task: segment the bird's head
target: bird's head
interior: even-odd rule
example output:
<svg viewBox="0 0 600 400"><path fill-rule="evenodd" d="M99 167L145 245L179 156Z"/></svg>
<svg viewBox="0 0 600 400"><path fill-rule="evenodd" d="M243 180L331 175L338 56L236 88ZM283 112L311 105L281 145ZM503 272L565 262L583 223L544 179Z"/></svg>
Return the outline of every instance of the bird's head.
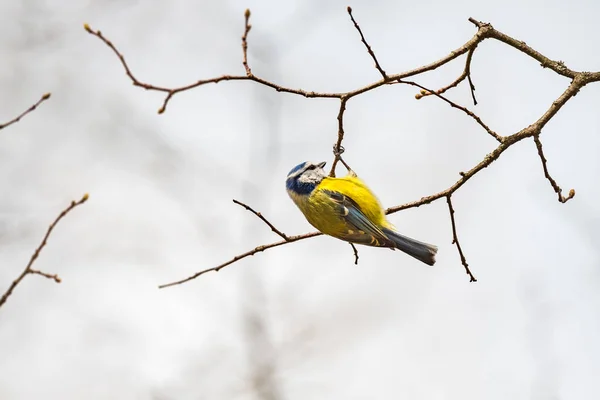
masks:
<svg viewBox="0 0 600 400"><path fill-rule="evenodd" d="M327 162L314 163L306 161L293 168L288 174L286 181L286 187L288 192L298 195L309 195L314 189L327 175L323 168Z"/></svg>

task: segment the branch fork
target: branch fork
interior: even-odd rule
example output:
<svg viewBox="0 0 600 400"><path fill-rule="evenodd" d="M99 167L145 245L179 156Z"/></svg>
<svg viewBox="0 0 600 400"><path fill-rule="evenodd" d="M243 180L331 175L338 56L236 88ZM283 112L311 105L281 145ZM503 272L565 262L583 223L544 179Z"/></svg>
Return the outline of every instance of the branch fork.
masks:
<svg viewBox="0 0 600 400"><path fill-rule="evenodd" d="M483 158L480 162L468 170L459 172L460 178L445 190L423 197L419 200L388 208L385 214L390 214L403 210L429 204L441 198L446 199L450 216L453 242L457 248L461 262L471 281L475 283L476 279L471 272L458 237L452 195L475 175L492 164L510 147L527 138L533 138L542 164L544 175L557 195L560 202L565 203L576 194L572 188L565 197L560 187L548 172L547 161L543 152L540 136L543 128L560 109L587 84L600 81L600 72L582 72L571 70L561 61L554 61L529 46L524 42L513 38L497 30L490 24L469 18L470 22L477 27L477 31L472 38L446 56L429 64L410 70L395 74L390 74L385 71L355 18L352 9L348 6L347 11L351 21L374 64L376 70L381 78L371 84L346 92L318 92L286 87L257 76L253 74L248 62L248 35L251 29L249 22L250 11L246 10L244 17L244 32L242 36L242 64L246 73L242 75L224 75L198 81L182 87L170 88L148 84L137 79L132 73L123 56L112 43L99 32L85 25L86 31L99 39L117 55L127 75L134 85L149 90L161 92L167 94L158 113L164 112L169 101L175 94L208 84L224 81L249 80L276 90L309 98L334 98L340 102L337 116L338 124L337 140L334 145L334 157L329 176L335 176L336 165L340 162L350 171L350 167L345 163L341 156L344 150L342 143L345 135L344 124L344 117L348 102L355 97L385 85L402 84L413 86L421 89L414 98L436 97L470 117L497 143L497 147ZM542 66L570 79L571 83L557 99L551 103L548 110L531 125L515 133L503 136L495 132L473 111L449 99L446 94L464 81L468 82L473 104L477 106L477 101L471 71L472 60L476 49L486 39L497 40L538 61ZM322 235L319 231L301 235L289 236L280 231L261 214L243 203L234 199L235 203L249 210L271 228L282 240L278 242L262 245L239 255L221 265L201 271L185 279L160 286L162 288L187 282L209 271L217 271L244 258L274 247ZM465 65L461 74L448 85L434 90L407 79L439 68L466 54ZM353 245L356 264L358 261L358 253Z"/></svg>

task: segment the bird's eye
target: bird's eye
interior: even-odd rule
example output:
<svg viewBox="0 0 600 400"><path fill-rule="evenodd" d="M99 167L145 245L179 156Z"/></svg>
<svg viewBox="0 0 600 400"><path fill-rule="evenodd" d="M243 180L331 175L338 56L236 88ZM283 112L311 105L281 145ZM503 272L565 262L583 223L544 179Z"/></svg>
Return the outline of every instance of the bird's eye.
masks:
<svg viewBox="0 0 600 400"><path fill-rule="evenodd" d="M312 165L308 166L307 170L312 170L316 169L316 165Z"/></svg>

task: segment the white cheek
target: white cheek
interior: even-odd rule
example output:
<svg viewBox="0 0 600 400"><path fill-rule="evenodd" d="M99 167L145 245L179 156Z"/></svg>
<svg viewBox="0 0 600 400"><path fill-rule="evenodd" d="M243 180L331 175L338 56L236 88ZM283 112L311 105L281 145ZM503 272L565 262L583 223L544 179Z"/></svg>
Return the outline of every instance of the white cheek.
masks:
<svg viewBox="0 0 600 400"><path fill-rule="evenodd" d="M302 175L298 180L299 182L304 183L313 183L315 181L312 176Z"/></svg>

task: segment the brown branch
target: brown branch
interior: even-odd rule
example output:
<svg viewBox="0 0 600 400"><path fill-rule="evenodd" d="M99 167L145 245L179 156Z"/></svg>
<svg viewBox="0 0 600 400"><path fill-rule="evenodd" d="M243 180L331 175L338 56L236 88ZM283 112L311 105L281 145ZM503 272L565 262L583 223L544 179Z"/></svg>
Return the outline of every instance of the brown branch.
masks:
<svg viewBox="0 0 600 400"><path fill-rule="evenodd" d="M472 81L470 70L469 71L467 74L467 77L469 85L470 91L474 105L476 106L478 103L476 99L475 92L475 87ZM469 54L471 55L472 54L472 50Z"/></svg>
<svg viewBox="0 0 600 400"><path fill-rule="evenodd" d="M364 45L375 64L375 68L379 71L384 81L390 80L389 79L386 73L382 68L380 64L371 47L366 40L360 27L354 18L352 12L352 8L348 5L347 11L356 29L360 35L361 41Z"/></svg>
<svg viewBox="0 0 600 400"><path fill-rule="evenodd" d="M538 154L540 158L545 176L550 183L555 192L558 196L558 202L565 203L575 196L575 189L570 189L568 196L564 197L562 194L562 190L555 180L553 179L548 170L547 165L547 160L543 152L542 144L539 138L539 134L534 134L533 138L537 148Z"/></svg>
<svg viewBox="0 0 600 400"><path fill-rule="evenodd" d="M466 53L487 37L492 27L487 25L480 28L474 37L448 55L432 63L407 71L397 74L388 76L388 80L382 79L360 88L347 92L321 92L309 91L282 86L254 75L224 75L207 79L202 79L184 86L170 88L146 83L138 79L132 72L123 55L110 40L103 36L100 30L93 30L88 24L84 24L84 29L90 34L101 40L116 55L133 85L148 90L167 93L159 112L163 113L166 109L168 103L175 94L211 83L218 83L224 81L238 81L243 80L252 81L271 88L279 92L294 94L309 98L336 98L341 99L345 97L348 99L363 93L373 90L394 80L406 78L436 69Z"/></svg>
<svg viewBox="0 0 600 400"><path fill-rule="evenodd" d="M56 274L52 274L46 273L42 271L33 269L30 269L29 272L31 274L35 274L40 275L49 279L51 279L55 281L56 283L60 283L61 282L61 278Z"/></svg>
<svg viewBox="0 0 600 400"><path fill-rule="evenodd" d="M240 260L271 248L277 247L288 243L292 243L297 241L323 235L321 232L312 232L306 234L291 236L287 236L287 240L285 240L255 247L255 248L244 253L238 255L226 262L215 267L203 270L192 275L187 278L166 284L160 285L159 288L164 288L181 284L192 280L208 272L214 271L218 272L219 270Z"/></svg>
<svg viewBox="0 0 600 400"><path fill-rule="evenodd" d="M419 87L424 91L419 98L425 95L435 95L452 106L461 110L472 118L499 142L498 146L481 161L466 172L460 172L461 178L445 190L409 203L388 208L385 214L391 214L402 210L427 204L444 197L450 202L450 196L454 193L476 174L493 163L507 149L525 138L538 136L543 128L562 106L582 88L592 82L600 81L600 72L578 72L567 68L562 61L554 61L538 52L523 42L515 39L493 28L491 24L469 19L478 29L475 35L461 46L438 60L426 65L396 74L388 75L384 72L349 8L348 11L352 21L359 32L363 43L374 61L382 79L351 91L325 93L285 87L256 76L250 72L247 61L247 36L251 27L249 23L250 11L245 12L245 29L242 37L243 63L246 70L246 75L226 75L200 80L184 86L173 88L157 86L142 82L133 75L124 57L111 42L98 31L92 30L88 25L84 25L87 32L101 40L117 55L127 75L134 85L145 89L167 93L159 113L164 112L169 101L176 94L210 83L218 83L222 81L247 80L269 87L279 92L294 94L309 98L336 98L340 100L340 106L338 114L338 138L334 146L334 159L330 175L335 177L335 168L340 160L350 170L342 159L344 133L343 118L347 103L351 98L391 83L403 83ZM538 61L544 68L548 68L561 75L572 79L571 84L538 120L529 126L509 136L500 136L493 131L472 111L451 101L441 94L467 79L469 83L474 103L476 103L470 68L474 52L477 46L486 39L495 39L508 45ZM436 91L428 89L414 82L407 81L403 79L434 70L463 55L468 54L463 72L453 83ZM183 280L160 286L164 287L176 285L193 279L209 271L217 271L246 257L285 244L321 235L319 231L295 236L286 236L265 219L261 218L276 233L285 240L260 246L239 255L219 266L201 271ZM542 156L545 173L552 184L553 180L549 176L544 158ZM261 215L248 207L260 219ZM554 181L553 188L560 190ZM451 221L455 225L452 214Z"/></svg>
<svg viewBox="0 0 600 400"><path fill-rule="evenodd" d="M485 156L483 160L466 172L460 172L461 178L447 189L432 195L424 197L417 201L410 202L402 205L391 207L386 210L386 214L391 214L403 210L431 203L436 200L451 195L464 185L467 181L484 168L486 168L499 158L502 153L516 143L526 138L532 137L540 134L543 128L550 120L572 97L576 95L581 88L590 83L600 81L600 72L592 73L580 72L568 87L541 117L537 121L518 132L512 135L505 137L501 144L490 153Z"/></svg>
<svg viewBox="0 0 600 400"><path fill-rule="evenodd" d="M336 98L341 99L345 97L349 99L387 84L392 81L417 75L434 70L467 53L485 39L492 38L503 42L539 61L543 67L551 69L564 76L572 78L579 73L566 68L562 62L549 59L525 44L498 31L490 24L479 22L471 18L469 20L478 27L477 33L469 40L446 56L429 64L397 74L388 75L388 79L382 79L357 89L346 92L321 92L309 91L282 86L254 75L224 75L207 79L202 79L184 86L170 88L149 84L141 81L134 76L124 57L110 40L103 36L99 30L93 30L88 24L84 24L85 30L105 43L119 59L124 69L126 74L135 86L154 91L166 93L165 99L159 113L164 112L169 101L175 94L211 83L218 83L224 81L236 81L243 80L252 81L271 88L279 92L294 94L309 98Z"/></svg>
<svg viewBox="0 0 600 400"><path fill-rule="evenodd" d="M35 250L23 272L15 279L0 299L0 307L2 307L14 290L28 274L33 274L40 275L49 279L52 279L59 284L62 280L55 274L46 273L39 270L32 269L32 267L42 250L46 245L49 238L53 230L60 220L76 207L86 202L89 197L87 193L78 201L72 201L69 206L64 209L49 226L41 242Z"/></svg>
<svg viewBox="0 0 600 400"><path fill-rule="evenodd" d="M600 81L600 72L591 73L587 72L580 72L573 80L566 90L554 101L550 107L537 121L518 132L505 138L493 151L485 156L483 160L466 172L460 172L461 178L448 188L435 194L424 197L419 200L392 207L385 210L387 215L403 210L429 204L441 198L448 198L480 171L489 166L499 158L501 154L513 145L522 140L540 133L543 128L550 120L581 88L590 83ZM219 266L201 271L183 280L160 286L160 288L177 285L194 279L207 272L217 271L246 257L271 248L313 237L323 235L319 232L313 232L302 235L288 236L288 241L281 241L260 246L238 256Z"/></svg>
<svg viewBox="0 0 600 400"><path fill-rule="evenodd" d="M520 51L538 61L543 68L548 68L560 75L570 78L575 78L576 75L580 73L566 67L563 61L555 61L545 56L529 46L524 42L515 39L493 28L491 24L478 21L472 18L468 18L469 21L479 28L479 30L486 29L486 38L492 38L502 42Z"/></svg>
<svg viewBox="0 0 600 400"><path fill-rule="evenodd" d="M259 212L256 211L249 206L237 200L233 199L233 202L243 207L247 210L251 212L255 215L271 228L271 230L283 239L287 241L288 240L288 236L279 230L271 223Z"/></svg>
<svg viewBox="0 0 600 400"><path fill-rule="evenodd" d="M459 253L460 258L461 262L470 278L470 282L477 282L477 280L474 276L470 270L465 256L462 249L458 238L456 224L454 215L455 211L453 207L451 199L451 195L446 196L451 222L453 238L452 244L455 244Z"/></svg>
<svg viewBox="0 0 600 400"><path fill-rule="evenodd" d="M344 113L346 109L346 104L348 100L348 97L344 96L341 97L340 106L337 118L338 122L338 138L333 150L334 155L334 159L332 163L331 170L329 176L331 177L335 177L335 172L337 164L340 161L343 151L342 140L343 142L345 131L344 133L343 119Z"/></svg>
<svg viewBox="0 0 600 400"><path fill-rule="evenodd" d="M124 55L117 49L115 45L102 34L100 30L93 30L88 24L84 24L84 29L90 34L98 38L108 46L119 59L124 69L126 74L132 82L134 86L140 87L146 90L156 91L166 93L163 103L157 112L160 114L164 113L168 104L174 95L186 91L211 83L218 83L224 81L235 81L246 80L253 81L272 88L279 92L284 92L303 96L307 98L312 98L316 97L325 98L340 98L341 95L336 93L319 93L297 89L286 88L258 77L252 74L248 75L224 75L208 79L202 79L190 84L174 88L169 88L146 83L140 80L134 75L125 59ZM243 49L247 51L247 43L246 41Z"/></svg>
<svg viewBox="0 0 600 400"><path fill-rule="evenodd" d="M242 37L243 62L242 63L245 69L247 76L253 76L247 60L247 50L248 48L247 37L252 25L249 24L249 20L251 13L249 9L246 9L244 16L245 16L245 26L244 33Z"/></svg>
<svg viewBox="0 0 600 400"><path fill-rule="evenodd" d="M357 265L358 265L359 255L358 256L358 251L355 245L354 244L349 242L353 250L355 259L354 264Z"/></svg>
<svg viewBox="0 0 600 400"><path fill-rule="evenodd" d="M293 242L317 236L324 235L319 232L313 232L301 235L291 236L286 235L278 229L264 217L261 213L256 211L246 204L234 199L233 202L241 206L255 215L271 228L271 230L282 238L282 241L256 247L251 250L241 254L226 262L215 267L201 271L182 280L164 284L159 286L160 289L181 284L194 279L203 274L214 271L218 272L221 269L242 259L271 248L280 246L284 244ZM353 249L355 260L355 265L358 265L359 256L356 248L354 244L350 243Z"/></svg>
<svg viewBox="0 0 600 400"><path fill-rule="evenodd" d="M475 120L479 125L485 129L487 133L491 136L497 141L501 143L505 139L492 130L483 122L481 118L467 108L460 105L446 98L436 91L432 91L419 84L415 82L402 80L397 80L397 82L406 84L418 87L423 91L440 98L454 108L461 110Z"/></svg>
<svg viewBox="0 0 600 400"><path fill-rule="evenodd" d="M472 81L470 69L472 60L473 54L477 46L477 44L468 51L465 64L465 67L461 75L454 81L450 84L435 91L427 90L423 90L414 97L418 100L424 97L436 94L441 94L445 93L449 89L457 87L460 83L466 79L468 80L470 91L474 105L478 105L475 94L475 87Z"/></svg>
<svg viewBox="0 0 600 400"><path fill-rule="evenodd" d="M26 110L16 117L9 121L5 123L0 124L0 130L1 130L11 125L20 121L23 117L32 112L42 103L47 100L51 97L51 93L46 93L34 104L31 106Z"/></svg>

